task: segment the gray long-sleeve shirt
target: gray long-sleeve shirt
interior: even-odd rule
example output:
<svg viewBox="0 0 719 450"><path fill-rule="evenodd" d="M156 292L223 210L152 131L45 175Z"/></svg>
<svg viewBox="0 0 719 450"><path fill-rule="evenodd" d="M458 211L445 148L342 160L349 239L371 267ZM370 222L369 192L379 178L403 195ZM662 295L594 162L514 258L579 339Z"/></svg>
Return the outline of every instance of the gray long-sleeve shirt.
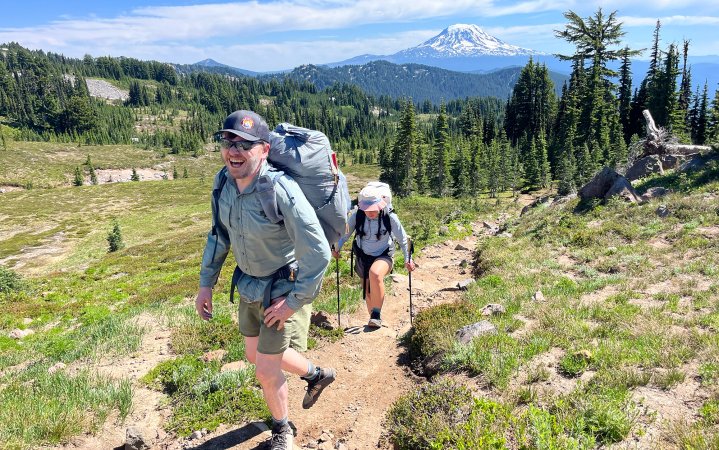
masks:
<svg viewBox="0 0 719 450"><path fill-rule="evenodd" d="M395 213L390 214L391 229L391 233L384 233L384 225L382 225L382 231L378 240L377 234L380 223L379 217L375 219L365 218L363 229L365 235L360 238L357 235L358 245L363 252L369 255L376 256L381 255L390 245L394 245L395 240L400 246L404 254L405 261L409 261L409 255L407 235L399 219ZM340 250L346 241L347 242L355 230L357 209L353 209L348 219L348 233L341 238L338 244Z"/></svg>
<svg viewBox="0 0 719 450"><path fill-rule="evenodd" d="M276 200L279 211L284 217L283 223L273 224L265 215L257 189L257 179L241 194L231 176L219 173L215 178L215 188L221 175L228 177L218 200L218 227L222 227L226 233L218 232L216 236L209 232L203 256L200 274L200 287L213 287L216 283L222 266L231 247L235 259L243 274L237 284L238 292L243 300L251 302L262 301L265 286L272 281L261 277L268 277L282 267L296 260L299 267L296 281L278 280L272 285L271 298L275 298L288 292L287 303L291 309L297 310L314 299L319 292L322 279L331 257L330 249L314 210L307 200L297 183L289 177L279 174L282 178L275 183ZM259 175L269 173L270 167L264 162Z"/></svg>

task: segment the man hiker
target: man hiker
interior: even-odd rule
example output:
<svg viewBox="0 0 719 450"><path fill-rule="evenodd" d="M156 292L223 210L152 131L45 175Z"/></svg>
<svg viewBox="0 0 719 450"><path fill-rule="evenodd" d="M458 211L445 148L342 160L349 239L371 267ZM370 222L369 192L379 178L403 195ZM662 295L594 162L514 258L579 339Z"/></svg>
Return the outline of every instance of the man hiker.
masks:
<svg viewBox="0 0 719 450"><path fill-rule="evenodd" d="M342 246L354 232L353 251L357 258L355 267L355 271L362 281L363 293L370 318L367 327L372 328L381 328L381 311L385 297L384 278L393 271L394 241L398 242L404 254L405 268L410 272L415 269L414 263L410 258L407 235L397 215L389 209L380 189L374 186L367 186L361 190L358 199L358 208L352 211L348 219L348 233L339 240L338 250L331 252L335 258L339 258Z"/></svg>
<svg viewBox="0 0 719 450"><path fill-rule="evenodd" d="M271 167L266 161L270 148L269 130L264 118L251 111L240 110L230 114L219 132L221 153L225 166L215 178L213 196L213 229L208 235L200 271L200 286L195 308L203 320L212 319L212 288L216 283L223 263L231 248L237 265L233 279L232 293L236 287L239 294L239 329L244 338L247 361L256 364L256 374L273 421L271 450L293 449L293 432L288 422L288 387L283 371L299 375L307 382L307 391L303 400L303 408L310 408L317 400L323 389L333 382L336 374L334 369L318 367L299 353L306 350L312 303L319 292L323 276L330 260L330 249L314 210L295 181ZM276 203L285 219L279 223L272 223L263 212L259 179L268 176L276 183Z"/></svg>

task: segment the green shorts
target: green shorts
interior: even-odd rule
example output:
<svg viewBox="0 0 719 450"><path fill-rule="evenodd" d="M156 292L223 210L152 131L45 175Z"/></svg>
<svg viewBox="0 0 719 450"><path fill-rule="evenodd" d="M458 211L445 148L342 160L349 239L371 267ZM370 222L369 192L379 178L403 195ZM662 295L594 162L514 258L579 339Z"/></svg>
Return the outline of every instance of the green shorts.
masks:
<svg viewBox="0 0 719 450"><path fill-rule="evenodd" d="M240 299L239 306L239 330L242 335L248 337L259 337L257 351L263 354L280 354L290 347L301 352L306 351L312 304L306 304L287 319L283 329L278 332L276 324L270 327L266 326L264 322L264 309L260 302L249 303Z"/></svg>

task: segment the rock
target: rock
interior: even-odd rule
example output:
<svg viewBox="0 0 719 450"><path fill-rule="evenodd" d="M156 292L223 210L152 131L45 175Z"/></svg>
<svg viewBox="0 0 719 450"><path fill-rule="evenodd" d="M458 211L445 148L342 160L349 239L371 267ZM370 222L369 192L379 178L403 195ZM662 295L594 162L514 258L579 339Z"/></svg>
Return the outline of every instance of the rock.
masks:
<svg viewBox="0 0 719 450"><path fill-rule="evenodd" d="M462 244L457 244L454 250L465 251L470 251L471 249L467 247Z"/></svg>
<svg viewBox="0 0 719 450"><path fill-rule="evenodd" d="M499 304L495 304L489 303L491 304L487 304L481 311L482 316L488 316L502 314L506 312L506 308L503 305Z"/></svg>
<svg viewBox="0 0 719 450"><path fill-rule="evenodd" d="M334 448L331 442L330 441L326 441L324 442L320 442L317 448L319 450L334 450Z"/></svg>
<svg viewBox="0 0 719 450"><path fill-rule="evenodd" d="M483 221L482 223L484 228L491 230L492 230L498 227L494 224L487 221Z"/></svg>
<svg viewBox="0 0 719 450"><path fill-rule="evenodd" d="M55 364L48 369L48 373L52 373L51 374L64 369L66 368L66 365L64 363L60 362L59 362Z"/></svg>
<svg viewBox="0 0 719 450"><path fill-rule="evenodd" d="M677 167L687 159L684 155L677 155L665 154L659 156L662 166L663 170L668 170L673 169Z"/></svg>
<svg viewBox="0 0 719 450"><path fill-rule="evenodd" d="M670 212L666 205L660 205L655 212L656 215L662 218L667 217L670 213Z"/></svg>
<svg viewBox="0 0 719 450"><path fill-rule="evenodd" d="M440 226L439 230L439 234L443 236L449 234L449 228L445 225L441 226Z"/></svg>
<svg viewBox="0 0 719 450"><path fill-rule="evenodd" d="M542 302L545 301L545 298L541 290L537 290L533 296L533 300L538 302Z"/></svg>
<svg viewBox="0 0 719 450"><path fill-rule="evenodd" d="M637 194L629 181L625 177L620 177L611 187L605 194L604 199L607 200L613 197L618 196L624 200L628 202L634 203L638 203L642 201L641 197Z"/></svg>
<svg viewBox="0 0 719 450"><path fill-rule="evenodd" d="M497 334L497 329L490 321L481 321L476 323L463 327L457 331L455 335L458 341L463 344L468 344L475 338L487 334Z"/></svg>
<svg viewBox="0 0 719 450"><path fill-rule="evenodd" d="M512 233L507 232L503 232L497 235L498 237L507 238L512 238Z"/></svg>
<svg viewBox="0 0 719 450"><path fill-rule="evenodd" d="M213 350L206 353L201 356L200 359L205 362L217 361L221 361L226 355L227 351L223 349L216 349L218 350Z"/></svg>
<svg viewBox="0 0 719 450"><path fill-rule="evenodd" d="M22 329L13 329L8 335L9 338L14 339L21 339L32 334L34 334L34 330L30 329L20 330Z"/></svg>
<svg viewBox="0 0 719 450"><path fill-rule="evenodd" d="M407 282L408 281L408 277L404 275L398 274L393 274L390 276L394 284L402 284Z"/></svg>
<svg viewBox="0 0 719 450"><path fill-rule="evenodd" d="M471 278L470 279L466 279L458 282L456 286L457 288L458 289L463 290L467 290L469 286L469 285L474 284L475 280Z"/></svg>
<svg viewBox="0 0 719 450"><path fill-rule="evenodd" d="M520 213L520 217L522 216L530 210L532 206L531 205L527 205L523 207Z"/></svg>
<svg viewBox="0 0 719 450"><path fill-rule="evenodd" d="M622 176L612 169L608 167L604 167L601 171L596 174L591 180L580 189L578 193L579 197L583 199L600 198L604 198L606 194L619 178L623 178Z"/></svg>
<svg viewBox="0 0 719 450"><path fill-rule="evenodd" d="M146 450L150 448L145 439L143 435L139 429L135 427L128 427L126 430L126 438L125 443L124 450Z"/></svg>
<svg viewBox="0 0 719 450"><path fill-rule="evenodd" d="M223 365L220 370L222 372L233 371L237 371L245 369L247 367L247 363L245 361L239 360L237 361L231 362Z"/></svg>
<svg viewBox="0 0 719 450"><path fill-rule="evenodd" d="M679 171L691 171L696 170L700 168L705 165L708 160L709 159L697 154L692 156L692 157L682 163L678 168Z"/></svg>
<svg viewBox="0 0 719 450"><path fill-rule="evenodd" d="M189 439L192 440L200 439L202 437L202 433L200 430L196 430L191 434Z"/></svg>
<svg viewBox="0 0 719 450"><path fill-rule="evenodd" d="M662 197L667 195L671 192L669 189L662 187L659 186L650 188L641 196L644 201L648 201L651 199Z"/></svg>
<svg viewBox="0 0 719 450"><path fill-rule="evenodd" d="M658 155L649 155L635 161L633 165L628 169L625 175L626 178L631 181L643 178L655 173L663 174L664 172L662 163Z"/></svg>
<svg viewBox="0 0 719 450"><path fill-rule="evenodd" d="M554 198L553 204L560 205L568 202L576 198L577 194L576 193L572 193L564 196L558 196Z"/></svg>
<svg viewBox="0 0 719 450"><path fill-rule="evenodd" d="M346 444L342 442L338 442L336 446L336 450L349 450L349 448Z"/></svg>
<svg viewBox="0 0 719 450"><path fill-rule="evenodd" d="M318 311L311 314L311 323L321 329L327 330L331 330L334 328L330 319L329 314L323 311Z"/></svg>

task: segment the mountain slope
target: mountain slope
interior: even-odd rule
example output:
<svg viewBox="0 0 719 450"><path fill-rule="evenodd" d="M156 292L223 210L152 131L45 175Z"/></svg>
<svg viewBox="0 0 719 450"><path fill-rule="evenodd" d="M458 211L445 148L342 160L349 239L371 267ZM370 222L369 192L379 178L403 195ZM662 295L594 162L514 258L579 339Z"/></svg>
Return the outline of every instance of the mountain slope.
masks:
<svg viewBox="0 0 719 450"><path fill-rule="evenodd" d="M369 94L376 96L387 95L394 97L409 97L418 102L429 100L437 104L442 100L479 96L484 97L490 96L505 99L510 94L522 67L511 67L489 73L476 74L457 72L434 67L416 64L395 64L385 61L374 61L367 64L337 67L333 68L310 65L301 66L282 76L299 81L309 81L315 84L319 89L323 89L335 83L349 83L357 85ZM556 73L551 73L556 88L560 89L562 84L567 77Z"/></svg>

